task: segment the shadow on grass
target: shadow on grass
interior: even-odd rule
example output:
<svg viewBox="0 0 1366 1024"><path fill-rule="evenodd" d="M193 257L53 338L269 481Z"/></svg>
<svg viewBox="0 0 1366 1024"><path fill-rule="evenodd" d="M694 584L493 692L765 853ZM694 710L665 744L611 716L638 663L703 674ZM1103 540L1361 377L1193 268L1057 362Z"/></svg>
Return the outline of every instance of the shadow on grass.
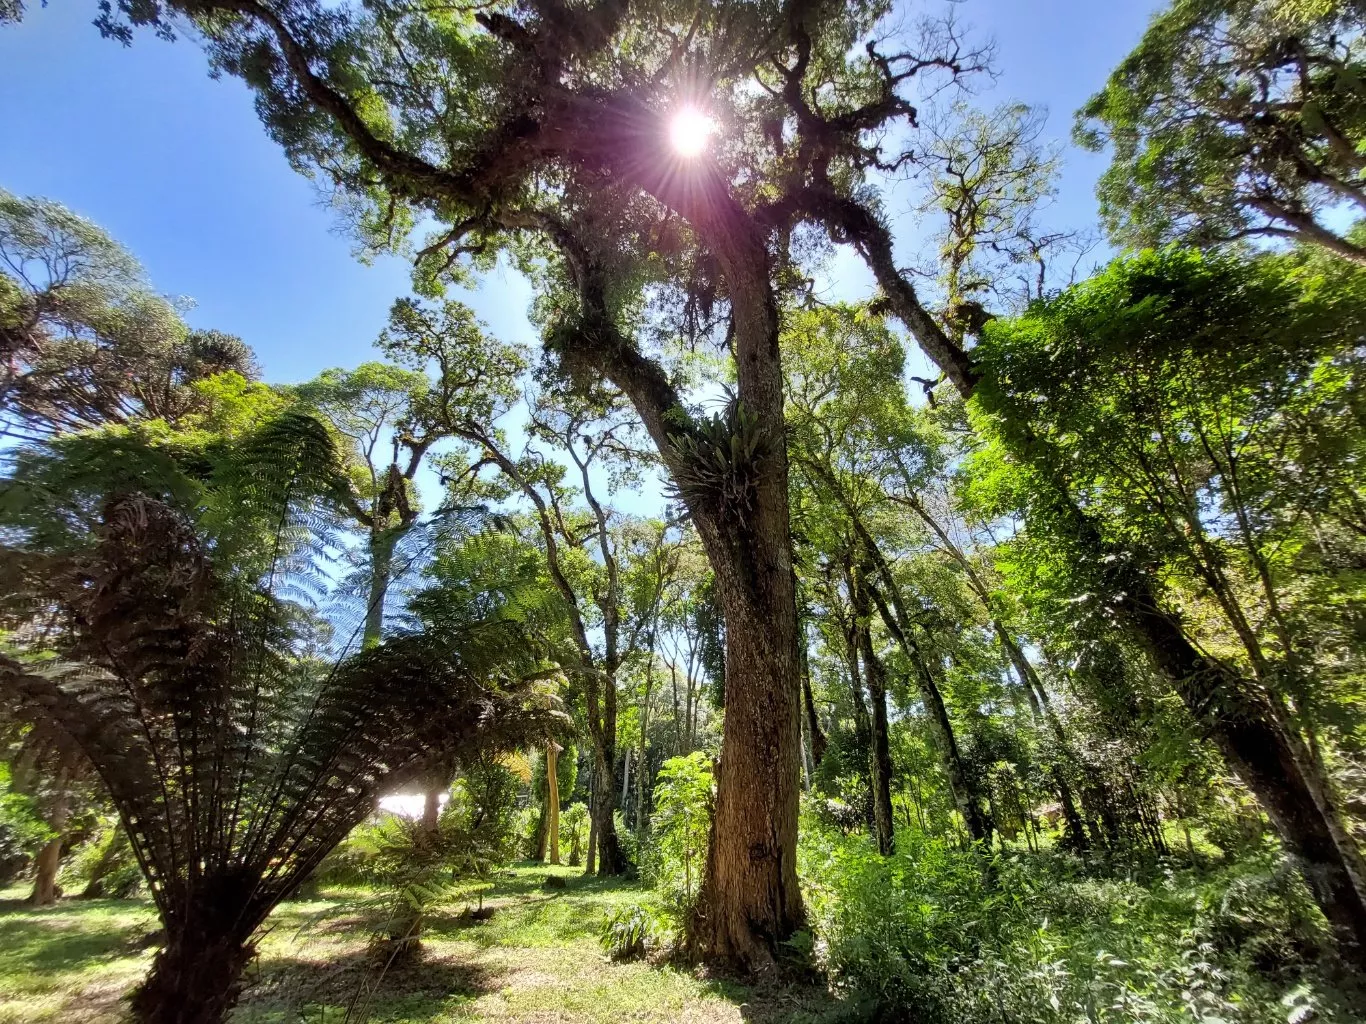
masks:
<svg viewBox="0 0 1366 1024"><path fill-rule="evenodd" d="M397 1019L413 1023L449 1020L452 1010L502 986L502 973L425 949L405 962L388 964L370 951L331 956L324 962L302 958L274 957L248 972L247 987L233 1020L235 1024L261 1024L315 1020L341 1021L348 1006L360 1008L369 1001L370 1013L356 1018L370 1020Z"/></svg>
<svg viewBox="0 0 1366 1024"><path fill-rule="evenodd" d="M756 981L718 976L707 981L704 986L705 991L737 1005L743 1019L750 1024L864 1024L877 1019L870 1006L862 1002L836 997L825 986L804 978L763 979Z"/></svg>
<svg viewBox="0 0 1366 1024"><path fill-rule="evenodd" d="M641 889L639 881L620 876L603 878L583 874L583 868L544 864L536 862L520 862L511 869L500 873L492 879L492 888L486 894L486 899L517 895L525 895L536 892L594 894ZM546 889L545 880L548 876L563 879L564 888Z"/></svg>
<svg viewBox="0 0 1366 1024"><path fill-rule="evenodd" d="M156 927L153 920L140 914L146 905L138 901L64 901L53 906L37 907L18 901L6 901L0 908L0 955L7 969L30 975L51 975L86 969L91 963L110 962L136 956L141 952L143 938Z"/></svg>

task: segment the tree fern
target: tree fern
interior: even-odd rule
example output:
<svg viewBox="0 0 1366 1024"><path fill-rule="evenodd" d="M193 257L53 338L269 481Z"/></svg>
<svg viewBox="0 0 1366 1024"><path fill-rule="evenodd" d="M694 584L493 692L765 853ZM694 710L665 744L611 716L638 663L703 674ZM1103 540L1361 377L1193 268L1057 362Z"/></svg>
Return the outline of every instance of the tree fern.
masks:
<svg viewBox="0 0 1366 1024"><path fill-rule="evenodd" d="M134 429L74 436L19 454L28 472L0 498L0 524L8 536L9 609L15 621L46 615L51 626L0 655L0 687L26 716L64 732L88 757L110 790L166 929L167 941L133 1006L145 1021L220 1021L234 1002L253 934L272 908L295 889L387 790L476 752L517 747L554 729L562 716L548 690L532 680L541 666L527 636L512 622L443 622L439 629L402 634L338 661L322 658L326 629L308 595L326 586L336 454L326 431L306 416L284 416L232 441L175 438L164 443Z"/></svg>

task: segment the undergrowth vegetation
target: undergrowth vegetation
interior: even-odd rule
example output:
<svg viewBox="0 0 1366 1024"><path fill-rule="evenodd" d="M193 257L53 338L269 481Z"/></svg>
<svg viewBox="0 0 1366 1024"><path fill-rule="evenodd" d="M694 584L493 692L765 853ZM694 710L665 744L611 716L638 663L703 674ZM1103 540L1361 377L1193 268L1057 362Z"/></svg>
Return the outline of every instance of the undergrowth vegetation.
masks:
<svg viewBox="0 0 1366 1024"><path fill-rule="evenodd" d="M848 836L808 819L800 848L802 873L819 957L837 987L862 996L892 1020L912 1006L923 1024L1061 1024L1074 1021L1293 1024L1314 1020L1356 1020L1351 1008L1362 992L1335 985L1324 923L1296 867L1271 847L1245 851L1237 859L1196 866L1174 859L1121 862L1087 861L1057 849L985 857L945 841L906 833L892 857L881 857L866 836Z"/></svg>

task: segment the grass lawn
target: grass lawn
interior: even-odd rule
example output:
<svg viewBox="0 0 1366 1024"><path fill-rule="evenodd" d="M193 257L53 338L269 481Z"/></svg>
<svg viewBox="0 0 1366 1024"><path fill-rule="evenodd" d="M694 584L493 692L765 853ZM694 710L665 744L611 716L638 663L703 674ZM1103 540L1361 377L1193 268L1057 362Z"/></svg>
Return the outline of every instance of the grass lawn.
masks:
<svg viewBox="0 0 1366 1024"><path fill-rule="evenodd" d="M583 879L578 869L523 865L509 870L483 901L495 910L490 920L472 923L455 905L429 919L422 956L408 967L385 971L367 951L367 922L353 916L318 916L341 901L324 898L285 904L270 918L234 1021L243 1024L340 1023L357 993L373 988L366 1020L391 1024L468 1021L574 1024L618 1022L791 1022L795 1024L834 1024L858 1019L855 1011L814 986L774 985L755 988L667 966L609 961L597 941L602 922L615 907L646 901L650 894L634 884ZM34 909L21 904L22 890L0 891L0 1024L43 1022L110 1024L126 1019L123 997L148 969L154 950L145 939L158 926L148 903L139 900L63 901L54 908ZM541 885L547 873L565 876L566 888L547 890Z"/></svg>

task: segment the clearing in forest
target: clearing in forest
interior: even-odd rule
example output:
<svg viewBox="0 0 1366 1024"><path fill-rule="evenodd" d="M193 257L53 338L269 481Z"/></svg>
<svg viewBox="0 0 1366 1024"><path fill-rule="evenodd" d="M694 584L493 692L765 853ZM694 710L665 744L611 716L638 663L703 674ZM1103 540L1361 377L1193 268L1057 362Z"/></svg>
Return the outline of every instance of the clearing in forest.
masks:
<svg viewBox="0 0 1366 1024"><path fill-rule="evenodd" d="M725 980L704 978L674 967L610 961L598 941L602 924L616 908L651 900L651 893L634 883L584 878L579 869L524 864L502 873L483 901L494 912L488 920L473 920L458 903L431 917L420 958L409 967L382 972L367 950L367 921L344 910L351 893L285 903L270 918L233 1024L340 1023L357 992L374 987L365 1021L399 1024L471 1021L573 1024L620 1022L832 1022L850 1019L852 1010L815 988L787 986L758 989ZM149 968L154 950L148 938L158 925L147 900L65 900L41 910L24 905L16 888L0 904L0 1024L115 1024L126 1019L124 996ZM542 880L552 874L565 878L565 889L545 889ZM338 917L325 913L341 906Z"/></svg>

